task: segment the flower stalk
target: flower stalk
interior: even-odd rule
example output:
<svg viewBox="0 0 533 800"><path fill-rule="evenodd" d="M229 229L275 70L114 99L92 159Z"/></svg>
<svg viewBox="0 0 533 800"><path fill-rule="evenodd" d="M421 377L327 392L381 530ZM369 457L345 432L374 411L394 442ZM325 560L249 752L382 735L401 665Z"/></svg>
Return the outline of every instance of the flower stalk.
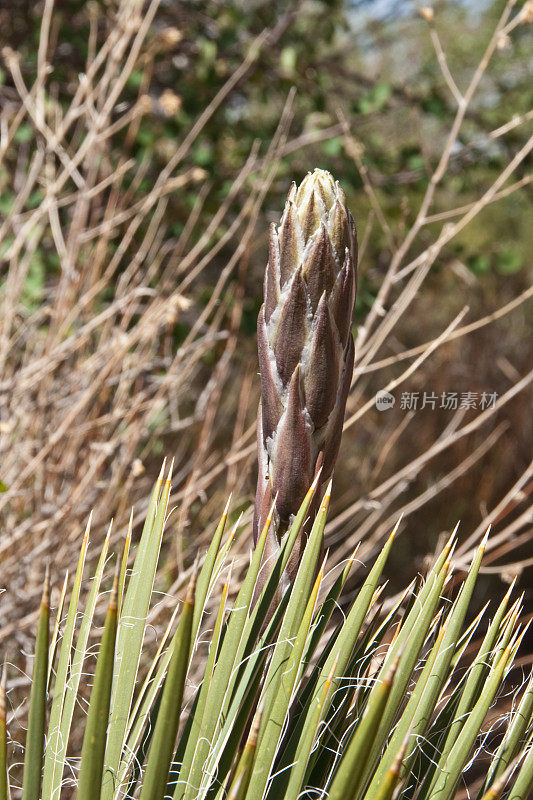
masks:
<svg viewBox="0 0 533 800"><path fill-rule="evenodd" d="M269 253L264 286L264 302L258 317L258 348L261 379L261 401L258 417L258 451L259 469L254 518L254 538L256 542L275 497L275 508L265 555L268 560L276 556L283 538L311 483L320 470L319 485L312 513L317 511L321 484L331 476L340 446L345 408L353 371L354 347L351 325L356 290L357 244L355 224L347 207L344 192L327 171L317 169L305 177L299 188L293 182L279 226L273 223L270 230ZM295 573L305 541L305 532L287 569L287 580Z"/></svg>

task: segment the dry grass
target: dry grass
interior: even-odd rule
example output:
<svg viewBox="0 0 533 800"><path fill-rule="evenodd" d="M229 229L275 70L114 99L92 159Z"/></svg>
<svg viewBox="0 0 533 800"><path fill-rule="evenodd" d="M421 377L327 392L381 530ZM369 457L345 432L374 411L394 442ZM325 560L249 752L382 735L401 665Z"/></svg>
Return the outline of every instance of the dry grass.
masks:
<svg viewBox="0 0 533 800"><path fill-rule="evenodd" d="M457 89L433 23L429 29L443 77L456 104L456 115L412 225L406 228L387 219L352 130L342 112L322 134L289 133L293 95L289 94L277 133L264 153L257 144L236 176L227 198L199 237L192 234L212 187L202 169L188 165L187 155L215 111L253 70L257 51L267 44L274 47L290 19L261 34L245 60L199 117L148 190L143 189L151 164L132 158L131 149L140 121L154 110L148 93L151 60L146 38L158 12L158 1L122 0L103 41L93 23L86 70L74 87L67 111L54 100L54 82L49 77L49 34L55 6L48 0L44 7L35 83L26 87L18 55L7 47L2 53L14 90L1 107L0 166L4 164L16 199L0 223L0 437L1 479L7 490L0 495L2 583L10 589L2 601L0 638L16 636L23 646L33 621L43 562L51 558L56 577L73 564L90 510L95 539L100 540L109 517L114 516L114 537L123 535L133 497L138 499L133 524L140 520L162 439L177 461L168 569L161 584L174 596L187 580L192 554L208 540L227 493L232 489L234 507L243 509L242 564L248 552L255 457L255 417L258 389L256 360L239 333L244 297L262 269L267 227L260 213L282 157L339 131L367 192L369 215L359 223L362 270L371 232L379 228L388 249L386 272L377 299L357 335L355 371L338 471L338 491L327 533L337 561L364 539L358 557L368 560L401 512L404 529L443 492L471 492L465 476L475 475L510 428L513 404L521 401L533 375L511 367L495 407L474 413L458 409L439 432L419 431L420 417L404 412L386 419L374 410L375 390L429 385L437 367L459 356L459 345L521 313L533 294L530 288L467 322L468 308L459 308L437 334L417 316L415 346L401 345L414 309L432 305L427 283L433 266L446 260L446 248L474 218L527 185L531 179L513 177L533 149L533 138L526 135L498 176L471 204L438 212L448 197L442 188L467 111L503 37L510 37L526 20L509 1L466 90ZM509 561L515 573L524 565L509 550L530 536L533 465L522 468L520 462L491 507L474 509L479 521L467 534L458 552L465 565L488 523L500 523L488 546L489 558ZM197 199L179 237L168 232L165 213L173 194L194 190ZM28 288L39 252L58 263L36 300L28 301ZM129 75L141 64L144 76L136 103L127 106L121 100ZM496 138L525 131L528 118L515 118L487 135ZM206 273L216 286L207 300L202 295ZM21 126L31 126L30 141L16 138ZM185 322L188 334L179 340L176 328ZM154 611L154 619L167 607L164 598Z"/></svg>

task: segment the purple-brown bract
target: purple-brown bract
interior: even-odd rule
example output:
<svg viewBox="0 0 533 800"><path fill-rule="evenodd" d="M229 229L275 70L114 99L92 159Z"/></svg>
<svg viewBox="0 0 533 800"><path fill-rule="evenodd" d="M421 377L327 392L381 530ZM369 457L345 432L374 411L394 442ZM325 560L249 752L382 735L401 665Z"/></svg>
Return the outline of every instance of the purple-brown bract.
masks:
<svg viewBox="0 0 533 800"><path fill-rule="evenodd" d="M356 228L341 187L327 171L317 169L305 177L300 186L291 185L280 225L271 224L269 252L264 288L264 303L258 316L258 347L261 378L261 404L258 416L258 447L259 469L254 520L254 542L264 524L274 497L277 498L264 558L275 559L282 538L317 472L321 466L320 482L327 480L333 471L341 439L345 407L353 371L354 347L351 326L356 287L357 251ZM304 539L295 548L286 574L289 580L297 566Z"/></svg>

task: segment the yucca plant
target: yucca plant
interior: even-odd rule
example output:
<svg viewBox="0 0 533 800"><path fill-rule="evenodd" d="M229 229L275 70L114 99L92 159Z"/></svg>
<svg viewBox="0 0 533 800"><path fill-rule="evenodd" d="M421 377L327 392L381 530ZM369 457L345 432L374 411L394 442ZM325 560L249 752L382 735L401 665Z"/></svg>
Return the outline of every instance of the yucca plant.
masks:
<svg viewBox="0 0 533 800"><path fill-rule="evenodd" d="M337 800L387 800L395 795L422 800L445 800L456 797L463 771L483 739L485 719L509 673L524 631L518 622L521 604L507 592L486 625L486 610L468 624L466 616L483 555L483 542L465 577L451 593L447 590L453 570L453 535L416 591L412 588L383 616L379 611L382 574L394 541L394 530L366 576L351 607L335 622L336 605L356 558L338 566L338 575L327 587L320 552L330 493L328 486L306 544L294 581L285 591L265 629L263 621L311 506L318 481L310 488L285 537L278 556L256 602L252 603L271 520L268 516L245 577L228 612L229 575L227 565L238 521L227 534L227 510L185 593L175 633L168 628L155 654L146 652L143 642L170 491L170 475L157 481L131 573L125 571L129 540L117 568L93 677L80 761L67 756L76 703L84 688L90 634L109 552L105 542L85 605L80 606L88 539L87 531L65 614L60 606L51 639L47 581L39 619L30 704L22 792L24 800L76 797L82 800L105 798L241 799L327 797ZM478 798L525 800L533 783L533 683L531 679L508 715L496 750L479 763ZM0 693L0 799L9 797L9 770L6 765L5 674ZM200 638L205 641L209 629L209 648L197 690L191 686ZM226 575L215 620L203 618L209 597ZM67 770L77 776L75 790L63 783ZM473 656L466 656L483 627ZM11 797L19 796L19 789L11 786ZM48 675L53 686L47 698ZM56 635L61 617L62 638Z"/></svg>
<svg viewBox="0 0 533 800"><path fill-rule="evenodd" d="M240 522L226 532L229 508L225 509L207 552L193 569L175 630L172 617L155 654L147 652L145 633L169 500L172 469L158 478L129 573L131 529L117 564L91 687L80 759L69 753L77 703L87 695L85 678L94 616L108 558L109 536L103 545L85 604L80 601L89 538L88 524L65 616L61 601L50 637L49 577L45 581L37 633L22 784L10 792L27 800L54 800L74 796L81 800L164 800L268 800L327 797L333 800L390 800L397 795L414 800L450 800L456 797L471 757L483 744L490 710L508 677L525 630L520 625L520 603L507 592L486 625L486 610L471 622L467 615L486 542L482 542L464 578L452 586L454 534L425 577L384 612L380 605L383 572L396 535L394 529L374 564L369 567L352 604L338 615L339 601L357 555L336 567L336 577L330 580L323 557L323 538L331 491L331 479L322 498L320 488L336 460L353 354L349 321L354 303L355 233L340 190L328 174L316 172L292 191L278 237L295 212L293 259L280 266L288 251L274 241L267 280L262 352L263 408L260 418L260 456L267 471L260 472L256 513L257 541L246 573L229 609L231 546ZM533 783L533 677L510 712L493 753L480 761L474 792L484 800L525 800ZM6 722L6 672L0 688L0 800L10 796ZM299 324L284 328L292 291L301 296ZM210 596L219 600L214 620L208 613ZM209 643L207 658L199 657L206 639ZM276 301L269 309L271 280ZM74 790L64 779L74 774Z"/></svg>

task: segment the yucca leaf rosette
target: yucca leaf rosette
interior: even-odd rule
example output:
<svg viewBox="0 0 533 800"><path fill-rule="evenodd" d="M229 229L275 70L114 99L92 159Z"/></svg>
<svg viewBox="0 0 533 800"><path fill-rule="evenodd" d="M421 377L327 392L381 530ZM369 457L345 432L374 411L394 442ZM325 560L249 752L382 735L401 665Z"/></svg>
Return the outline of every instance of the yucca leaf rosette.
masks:
<svg viewBox="0 0 533 800"><path fill-rule="evenodd" d="M264 524L272 502L276 498L266 557L273 557L315 474L321 467L320 482L327 480L333 471L340 444L346 403L353 370L354 348L351 325L356 289L357 245L355 224L347 206L343 190L327 171L317 169L305 177L299 187L292 184L280 224L271 224L268 261L264 286L264 303L258 316L258 348L261 379L261 404L258 416L258 449L259 469L254 522L255 542ZM297 565L302 542L294 553L292 569Z"/></svg>

